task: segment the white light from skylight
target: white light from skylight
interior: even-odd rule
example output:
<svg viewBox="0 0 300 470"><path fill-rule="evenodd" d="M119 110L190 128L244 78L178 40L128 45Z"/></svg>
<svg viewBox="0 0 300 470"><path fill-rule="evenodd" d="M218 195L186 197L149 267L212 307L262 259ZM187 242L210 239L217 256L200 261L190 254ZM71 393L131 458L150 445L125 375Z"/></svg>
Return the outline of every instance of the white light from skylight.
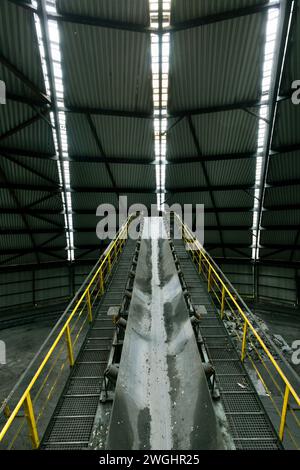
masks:
<svg viewBox="0 0 300 470"><path fill-rule="evenodd" d="M57 159L58 172L60 184L62 188L61 193L64 212L64 219L66 234L68 257L69 262L74 260L74 241L73 228L72 205L70 190L70 169L68 160L61 162L60 158L59 141L62 151L62 156L68 159L68 141L66 129L66 116L64 111L59 111L58 115L59 125L58 133L55 126L55 120L52 111L50 115L52 126L53 137ZM42 62L42 66L47 94L54 100L56 99L56 104L59 110L64 107L64 93L63 76L61 63L60 40L59 30L57 21L49 20L47 22L48 31L50 43L50 51L54 74L55 97L51 96L47 66L46 64L43 38L39 16L34 14L35 23L40 53ZM56 13L56 0L46 0L46 7L47 13ZM32 6L37 7L37 1L32 1Z"/></svg>
<svg viewBox="0 0 300 470"><path fill-rule="evenodd" d="M253 213L252 234L252 259L255 260L259 259L260 235L260 230L257 229L260 225L259 214L259 202L262 195L262 189L263 155L266 144L267 129L268 125L266 121L269 117L270 105L269 101L270 95L270 89L272 81L272 75L277 38L279 14L279 9L275 6L268 11L267 18L265 42L264 57L261 88L261 103L259 115L259 124L257 140L257 147L256 170L255 178L254 201ZM270 0L270 4L274 3L274 0Z"/></svg>
<svg viewBox="0 0 300 470"><path fill-rule="evenodd" d="M156 33L151 34L152 79L154 112L154 143L156 166L156 178L157 206L158 210L164 210L165 188L166 166L166 150L167 142L166 138L167 122L168 86L169 58L170 38L170 33L164 31L161 35ZM162 0L161 4L162 12L159 11L159 3L153 0L149 0L150 18L150 24L151 28L159 30L159 20L161 14L162 28L167 28L170 24L170 20L171 0Z"/></svg>

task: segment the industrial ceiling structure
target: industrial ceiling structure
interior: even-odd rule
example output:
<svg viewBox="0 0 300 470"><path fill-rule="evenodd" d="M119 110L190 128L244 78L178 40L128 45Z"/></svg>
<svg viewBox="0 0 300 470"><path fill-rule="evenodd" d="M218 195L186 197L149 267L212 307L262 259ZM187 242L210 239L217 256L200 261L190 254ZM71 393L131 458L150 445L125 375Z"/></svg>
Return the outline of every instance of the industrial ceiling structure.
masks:
<svg viewBox="0 0 300 470"><path fill-rule="evenodd" d="M0 79L6 83L6 104L0 106L0 136L1 238L0 256L1 270L11 266L64 265L68 262L97 259L103 244L96 236L96 209L100 203L111 203L117 207L120 194L128 196L128 203L159 204L205 204L205 246L219 262L268 263L297 267L300 259L300 107L292 103L292 82L300 78L300 9L298 1L226 0L178 0L154 2L147 0L36 0L2 0L1 5L0 28Z"/></svg>

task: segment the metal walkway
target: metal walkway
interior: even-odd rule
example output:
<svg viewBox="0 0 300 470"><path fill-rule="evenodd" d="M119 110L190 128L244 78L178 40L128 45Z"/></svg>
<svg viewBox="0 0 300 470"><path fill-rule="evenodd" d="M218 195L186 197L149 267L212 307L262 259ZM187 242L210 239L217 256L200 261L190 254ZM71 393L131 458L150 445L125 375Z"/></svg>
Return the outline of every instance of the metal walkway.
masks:
<svg viewBox="0 0 300 470"><path fill-rule="evenodd" d="M106 316L110 306L120 305L123 295L136 243L128 239L121 256L114 269L107 289L98 306L95 318L73 367L69 378L46 431L40 447L42 449L83 449L88 447L99 402L103 380L103 375L106 368L111 347L112 340L115 329L111 318Z"/></svg>
<svg viewBox="0 0 300 470"><path fill-rule="evenodd" d="M219 316L210 296L207 291L207 287L196 269L189 254L186 250L182 240L174 240L174 244L180 265L194 305L201 305L203 310L200 326L201 333L211 362L216 372L216 381L218 385L222 402L233 440L237 449L266 449L274 450L282 448L268 416L246 371L223 323Z"/></svg>

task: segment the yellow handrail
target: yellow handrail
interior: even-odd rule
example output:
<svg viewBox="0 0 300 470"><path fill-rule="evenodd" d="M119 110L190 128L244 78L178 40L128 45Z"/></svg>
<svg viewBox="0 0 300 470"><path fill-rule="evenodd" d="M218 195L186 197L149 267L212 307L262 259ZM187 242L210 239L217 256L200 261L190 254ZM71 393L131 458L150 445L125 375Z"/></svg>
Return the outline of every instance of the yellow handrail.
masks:
<svg viewBox="0 0 300 470"><path fill-rule="evenodd" d="M95 272L93 276L58 334L30 382L17 404L10 414L7 421L2 429L0 433L0 443L11 426L23 404L25 405L25 414L28 422L30 433L34 448L39 448L39 439L34 411L30 393L33 387L64 334L66 334L68 353L71 367L73 365L74 361L72 344L70 334L70 323L78 309L85 299L87 298L89 320L92 321L92 315L90 299L90 288L99 275L100 277L100 292L102 296L104 289L103 280L104 276L103 273L107 259L110 273L111 268L111 254L113 249L115 254L121 252L122 245L125 243L126 236L122 236L127 233L127 229L132 217L129 217L120 229L115 239L110 244L100 265ZM120 250L115 250L115 247L120 243Z"/></svg>
<svg viewBox="0 0 300 470"><path fill-rule="evenodd" d="M282 407L279 432L279 437L281 441L283 440L289 396L291 395L294 399L298 406L300 406L300 398L280 367L251 322L228 288L224 281L220 276L211 262L200 242L194 237L191 231L181 220L179 216L175 213L177 219L183 230L183 239L197 247L198 258L200 266L198 269L200 273L203 269L201 265L205 260L208 267L208 275L207 279L209 292L211 289L211 278L212 274L220 282L222 295L220 300L216 295L221 306L221 318L223 318L224 305L224 301L226 294L230 299L244 321L241 358L243 362L245 355L245 350L248 326L281 378L285 385L283 406Z"/></svg>

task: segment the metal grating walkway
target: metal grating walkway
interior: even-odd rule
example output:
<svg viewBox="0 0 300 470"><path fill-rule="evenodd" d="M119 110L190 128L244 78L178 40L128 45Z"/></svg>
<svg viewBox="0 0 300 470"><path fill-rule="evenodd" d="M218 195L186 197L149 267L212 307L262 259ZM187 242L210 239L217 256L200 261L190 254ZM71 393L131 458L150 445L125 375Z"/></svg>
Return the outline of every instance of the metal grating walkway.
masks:
<svg viewBox="0 0 300 470"><path fill-rule="evenodd" d="M89 331L73 367L69 378L49 424L41 444L40 448L49 450L64 449L83 449L88 447L101 392L101 388L115 329L111 318L107 318L108 307L122 304L121 303L136 244L136 241L128 240L113 273L108 287L98 306L95 319Z"/></svg>
<svg viewBox="0 0 300 470"><path fill-rule="evenodd" d="M202 315L200 326L201 333L211 362L216 372L216 381L218 385L221 399L233 440L237 449L253 449L272 450L281 449L281 445L256 391L243 365L222 321L202 279L193 263L189 254L186 250L182 240L173 240L177 256L194 305L203 305L207 313Z"/></svg>

